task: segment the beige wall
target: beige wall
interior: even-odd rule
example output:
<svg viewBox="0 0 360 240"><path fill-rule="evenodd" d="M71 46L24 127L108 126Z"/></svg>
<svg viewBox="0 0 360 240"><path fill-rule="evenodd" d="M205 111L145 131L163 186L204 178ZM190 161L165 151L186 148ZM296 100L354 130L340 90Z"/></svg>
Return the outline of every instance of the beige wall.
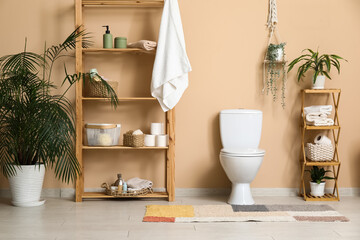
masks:
<svg viewBox="0 0 360 240"><path fill-rule="evenodd" d="M230 184L219 162L218 155L221 148L218 123L220 110L230 108L251 108L263 110L264 115L261 148L267 150L264 161L252 187L269 188L280 188L297 187L299 183L299 168L300 140L299 123L300 105L299 90L310 85L306 83L296 84L294 72L288 75L286 98L287 108L283 110L279 102L273 103L270 96L261 95L262 81L262 63L268 35L265 25L268 5L268 0L249 1L241 0L179 0L188 52L193 69L190 75L190 85L176 108L176 188L205 188L226 187ZM360 177L358 173L360 166L360 126L357 122L360 117L357 72L360 61L360 0L278 0L279 31L283 41L287 42L286 55L289 60L297 57L304 48L319 48L321 52L336 53L348 59L349 63L343 64L341 77L332 73L333 80L327 82L327 87L341 88L340 121L342 126L339 148L340 156L343 163L340 174L340 187L360 187ZM41 51L44 39L50 44L58 44L73 28L73 0L51 1L42 0L24 1L8 1L0 1L0 27L2 34L0 40L0 56L22 50L24 39L27 35L30 50ZM98 187L104 181L110 181L119 170L128 178L136 175L152 179L157 187L163 187L163 153L148 154L144 153L95 151L84 153L88 158L85 167L86 172L85 187ZM97 11L93 9L86 12L86 28L94 33L96 45L101 46L102 25L110 23L113 36L126 35L130 41L140 38L156 39L160 16L159 10L126 10L104 9ZM86 59L86 70L95 65L104 76L119 80L122 86L120 95L137 96L149 95L149 88L152 58L148 56L137 57L131 56L92 56ZM85 117L86 121L101 122L103 117L115 122L122 122L124 130L140 127L145 131L149 131L149 122L161 120L161 111L154 115L149 110L157 105L144 105L134 110L131 105L122 107L115 113L108 115L106 105L90 104L85 108L90 109ZM44 187L55 188L65 185L54 179L52 173L48 171ZM60 83L63 73L60 65L53 79ZM0 176L0 188L7 188L6 180ZM73 60L69 60L67 65L73 67ZM68 96L74 100L74 92ZM132 83L124 81L130 79Z"/></svg>

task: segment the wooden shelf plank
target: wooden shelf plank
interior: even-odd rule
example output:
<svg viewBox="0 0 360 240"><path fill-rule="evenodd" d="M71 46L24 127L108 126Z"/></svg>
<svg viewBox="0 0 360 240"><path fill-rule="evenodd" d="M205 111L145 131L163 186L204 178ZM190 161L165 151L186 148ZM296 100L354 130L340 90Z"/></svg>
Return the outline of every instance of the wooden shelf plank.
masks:
<svg viewBox="0 0 360 240"><path fill-rule="evenodd" d="M123 98L118 98L118 101L154 101L158 99L151 97L121 97ZM82 100L85 101L109 101L112 99L108 98L92 97L83 97Z"/></svg>
<svg viewBox="0 0 360 240"><path fill-rule="evenodd" d="M336 166L340 165L340 162L338 161L323 161L325 162L315 161L307 160L305 164L307 166Z"/></svg>
<svg viewBox="0 0 360 240"><path fill-rule="evenodd" d="M332 194L328 193L321 197L317 197L313 196L312 195L308 193L307 195L306 193L306 201L339 201L339 198Z"/></svg>
<svg viewBox="0 0 360 240"><path fill-rule="evenodd" d="M166 150L169 148L167 147L130 147L118 145L119 146L87 146L83 145L82 148L82 149L87 150Z"/></svg>
<svg viewBox="0 0 360 240"><path fill-rule="evenodd" d="M83 48L82 51L84 54L97 53L130 53L139 54L141 53L155 55L155 50L148 51L143 49L137 48L121 48L123 49L117 48L106 49L104 48Z"/></svg>
<svg viewBox="0 0 360 240"><path fill-rule="evenodd" d="M83 6L107 6L126 7L153 7L151 8L163 7L164 3L164 1L154 1L156 0L149 1L139 0L133 1L127 0L129 1L124 0L120 1L112 0L113 1L106 0L108 1L94 0L83 0L82 3Z"/></svg>
<svg viewBox="0 0 360 240"><path fill-rule="evenodd" d="M336 125L330 126L310 126L306 125L305 128L307 130L329 130L336 129L340 129L340 126Z"/></svg>
<svg viewBox="0 0 360 240"><path fill-rule="evenodd" d="M313 94L317 94L332 93L340 93L341 91L341 89L304 89L302 90L306 93Z"/></svg>
<svg viewBox="0 0 360 240"><path fill-rule="evenodd" d="M167 198L168 196L169 195L165 192L155 192L144 195L136 196L128 196L118 197L107 195L103 192L84 192L82 196L83 199L107 199L126 198Z"/></svg>

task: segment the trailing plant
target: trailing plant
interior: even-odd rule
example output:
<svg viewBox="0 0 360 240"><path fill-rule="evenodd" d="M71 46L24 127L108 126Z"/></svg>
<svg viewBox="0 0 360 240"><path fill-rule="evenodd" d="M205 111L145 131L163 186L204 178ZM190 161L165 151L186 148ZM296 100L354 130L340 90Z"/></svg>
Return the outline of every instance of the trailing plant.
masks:
<svg viewBox="0 0 360 240"><path fill-rule="evenodd" d="M285 54L284 47L287 43L282 43L278 44L269 44L267 51L266 58L267 68L266 75L264 81L266 84L266 92L267 94L271 93L274 103L277 98L277 93L279 81L281 80L281 103L283 108L285 108L285 100L286 80L286 76L285 63L283 61ZM280 54L282 51L282 57ZM279 59L283 59L280 62Z"/></svg>
<svg viewBox="0 0 360 240"><path fill-rule="evenodd" d="M333 177L325 176L326 173L331 171L323 169L325 168L320 168L316 166L313 166L311 170L306 170L308 173L309 171L311 176L312 182L317 182L315 183L319 184L325 179L334 179Z"/></svg>
<svg viewBox="0 0 360 240"><path fill-rule="evenodd" d="M23 165L32 165L42 163L47 167L54 168L56 177L67 183L74 181L81 171L80 166L75 154L75 143L74 109L71 103L64 95L79 79L84 81L88 74L81 73L69 74L65 66L65 75L62 85L69 84L61 95L52 93L57 87L52 81L52 70L56 61L63 57L71 50L75 49L77 41L82 37L82 47L87 49L91 44L89 36L79 27L68 36L62 44L46 48L42 54L28 52L26 42L23 52L4 56L0 58L0 167L6 178L16 174L16 167ZM111 96L112 104L116 107L117 99L115 91L102 79L100 80Z"/></svg>
<svg viewBox="0 0 360 240"><path fill-rule="evenodd" d="M298 83L302 77L305 77L305 73L309 70L313 70L314 74L312 78L313 83L315 83L317 76L322 75L326 76L327 78L331 79L330 74L331 66L334 66L337 70L340 75L340 60L347 60L337 55L333 54L324 54L320 55L318 49L316 52L310 49L305 49L301 52L307 51L307 53L300 56L292 61L289 65L288 72L290 72L296 64L302 62L302 65L299 66L297 73L297 77Z"/></svg>

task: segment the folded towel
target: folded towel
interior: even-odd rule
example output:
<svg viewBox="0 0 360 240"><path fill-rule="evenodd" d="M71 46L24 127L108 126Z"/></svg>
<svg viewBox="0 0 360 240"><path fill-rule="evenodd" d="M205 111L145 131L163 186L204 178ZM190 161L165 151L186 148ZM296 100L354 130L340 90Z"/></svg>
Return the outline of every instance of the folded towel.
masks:
<svg viewBox="0 0 360 240"><path fill-rule="evenodd" d="M133 191L144 189L151 188L153 184L151 181L143 179L137 178L132 178L127 181L128 190Z"/></svg>
<svg viewBox="0 0 360 240"><path fill-rule="evenodd" d="M157 45L157 43L153 41L147 40L142 40L132 43L127 44L127 47L130 48L140 48L148 51L155 50L155 49Z"/></svg>
<svg viewBox="0 0 360 240"><path fill-rule="evenodd" d="M314 122L316 120L323 120L327 119L327 114L319 112L314 112L306 114L306 121L310 122Z"/></svg>
<svg viewBox="0 0 360 240"><path fill-rule="evenodd" d="M153 97L157 98L164 112L165 112L171 109L177 104L188 85L188 74L191 70L191 66L186 53L184 35L181 20L179 8L177 0L166 0L164 5L159 34L157 51L153 69L151 88L151 93Z"/></svg>
<svg viewBox="0 0 360 240"><path fill-rule="evenodd" d="M307 125L320 126L330 126L334 125L334 120L330 118L326 118L324 119L317 119L311 122L307 121L306 120Z"/></svg>
<svg viewBox="0 0 360 240"><path fill-rule="evenodd" d="M315 105L313 106L305 107L304 110L304 114L306 115L310 113L315 113L313 112L317 113L319 112L324 113L328 115L330 115L332 111L332 105Z"/></svg>

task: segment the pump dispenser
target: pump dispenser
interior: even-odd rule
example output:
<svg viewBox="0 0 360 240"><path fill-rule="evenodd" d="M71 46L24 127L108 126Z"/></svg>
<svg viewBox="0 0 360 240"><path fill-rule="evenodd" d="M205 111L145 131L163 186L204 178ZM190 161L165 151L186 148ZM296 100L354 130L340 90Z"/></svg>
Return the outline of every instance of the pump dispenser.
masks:
<svg viewBox="0 0 360 240"><path fill-rule="evenodd" d="M112 34L110 34L109 26L107 25L106 25L102 27L106 27L106 31L104 35L103 33L103 48L113 48L113 38Z"/></svg>

